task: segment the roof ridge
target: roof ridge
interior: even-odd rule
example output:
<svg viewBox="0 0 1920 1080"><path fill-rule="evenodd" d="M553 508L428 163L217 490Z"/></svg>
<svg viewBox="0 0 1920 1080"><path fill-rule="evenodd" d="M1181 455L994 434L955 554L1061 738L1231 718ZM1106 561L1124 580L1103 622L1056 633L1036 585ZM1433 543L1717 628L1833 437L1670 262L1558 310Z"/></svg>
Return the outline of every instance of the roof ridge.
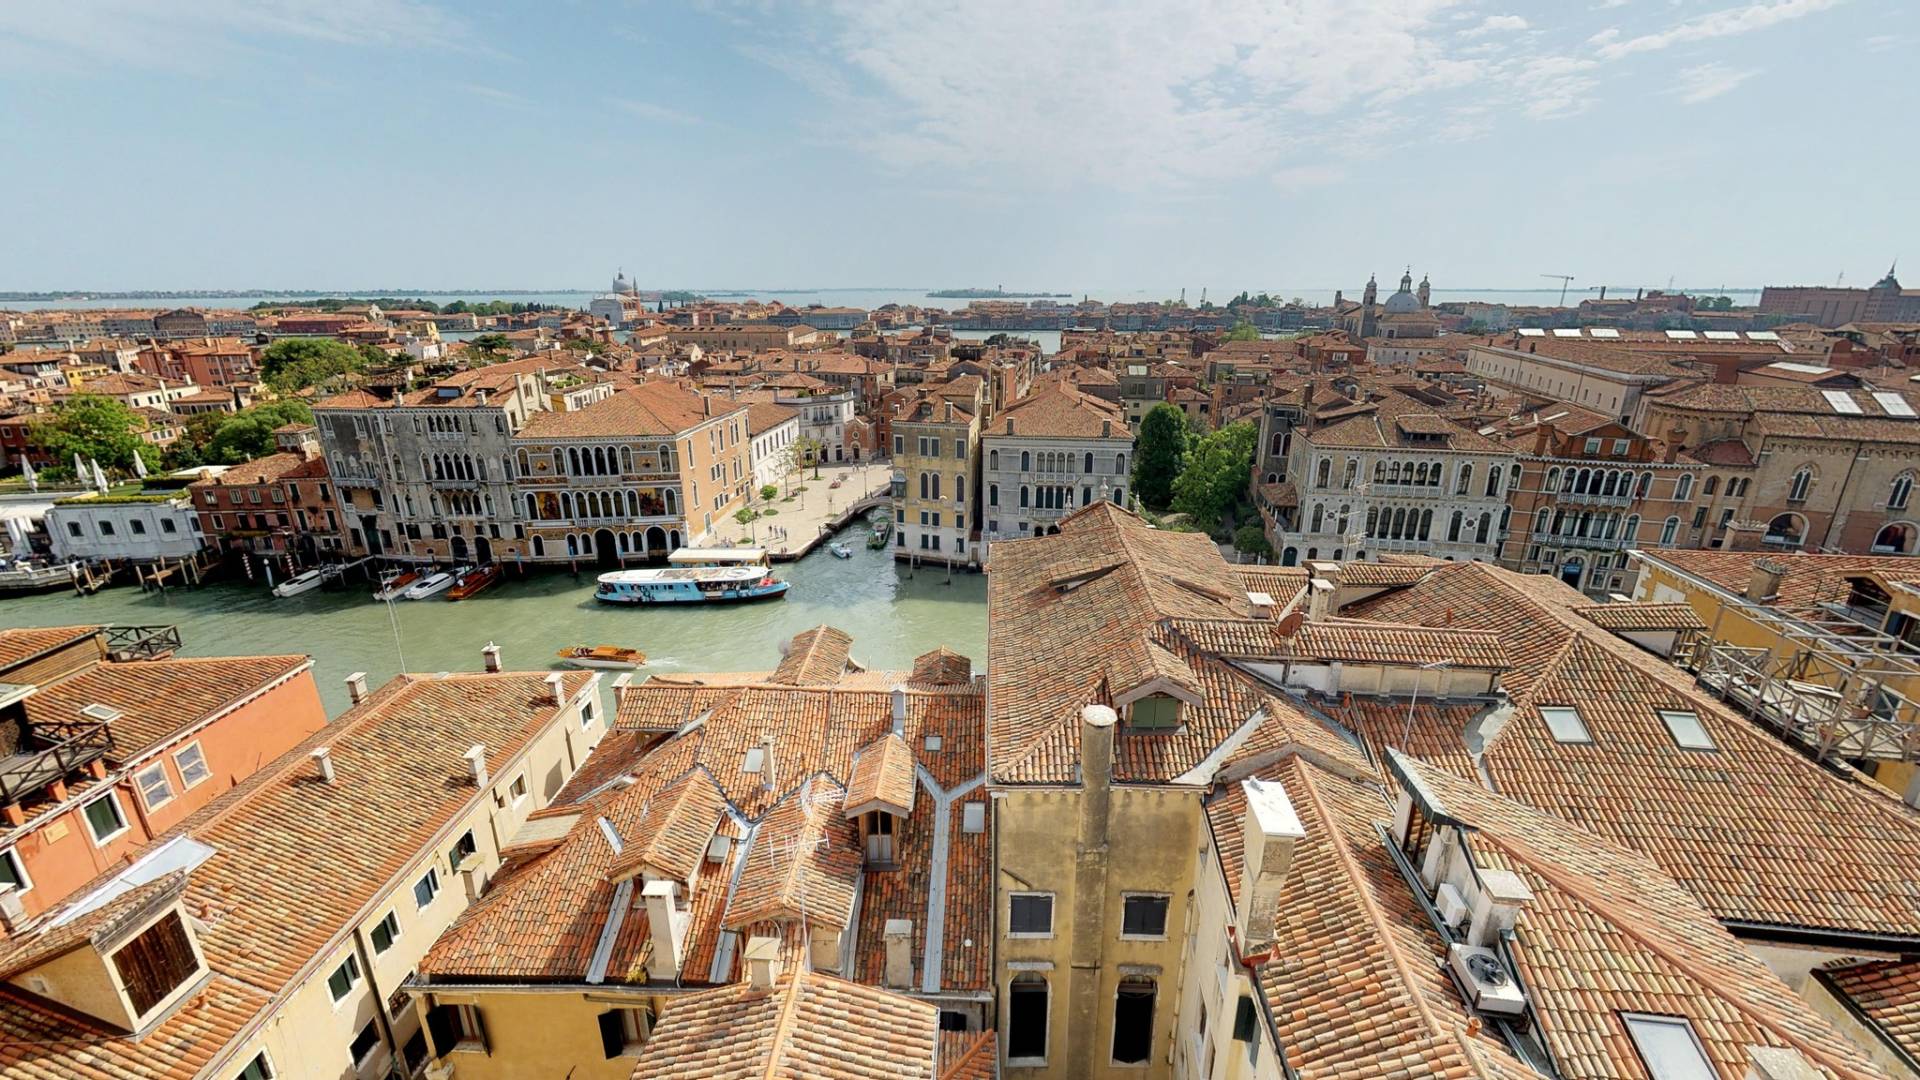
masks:
<svg viewBox="0 0 1920 1080"><path fill-rule="evenodd" d="M781 1075L780 1063L783 1057L783 1042L792 1030L798 1010L798 1004L802 991L802 984L808 973L797 969L790 978L787 994L782 1002L780 1012L770 1039L765 1068L761 1075L764 1080L777 1080Z"/></svg>

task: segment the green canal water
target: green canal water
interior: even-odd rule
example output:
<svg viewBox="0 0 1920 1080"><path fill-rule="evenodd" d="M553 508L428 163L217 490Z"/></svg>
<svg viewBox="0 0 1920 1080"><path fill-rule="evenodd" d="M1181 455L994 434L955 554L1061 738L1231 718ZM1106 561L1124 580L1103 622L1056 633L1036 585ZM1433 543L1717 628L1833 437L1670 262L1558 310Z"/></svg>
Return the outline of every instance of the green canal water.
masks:
<svg viewBox="0 0 1920 1080"><path fill-rule="evenodd" d="M854 557L836 560L824 547L796 563L775 567L793 585L785 599L745 604L632 608L600 604L592 598L594 573L543 572L523 581L509 578L469 601L398 601L389 606L372 600L366 584L278 599L263 585L222 584L150 594L123 585L83 598L66 593L0 600L0 627L94 624L177 624L184 640L182 656L301 653L313 656L316 678L330 715L346 708L345 675L365 670L376 685L403 669L422 673L479 669L484 644L499 643L508 669L527 670L555 667L557 650L576 643L635 646L649 655L646 672L767 670L778 664L780 644L799 631L825 621L854 635L853 657L867 667L905 669L924 651L943 645L972 657L977 669L985 667L985 577L922 567L911 575L884 550L867 550L856 531L847 533Z"/></svg>

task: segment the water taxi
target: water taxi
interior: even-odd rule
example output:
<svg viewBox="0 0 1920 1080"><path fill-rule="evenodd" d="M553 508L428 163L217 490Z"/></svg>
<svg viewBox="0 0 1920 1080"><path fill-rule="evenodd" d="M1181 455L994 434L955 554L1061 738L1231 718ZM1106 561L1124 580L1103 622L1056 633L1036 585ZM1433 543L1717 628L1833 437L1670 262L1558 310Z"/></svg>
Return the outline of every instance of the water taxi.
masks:
<svg viewBox="0 0 1920 1080"><path fill-rule="evenodd" d="M371 594L374 600L383 602L402 598L405 592L422 578L422 571L406 571L382 575L382 587Z"/></svg>
<svg viewBox="0 0 1920 1080"><path fill-rule="evenodd" d="M574 667L631 670L636 669L645 663L646 655L638 649L612 645L586 646L582 645L559 650L558 657L561 662Z"/></svg>
<svg viewBox="0 0 1920 1080"><path fill-rule="evenodd" d="M840 542L836 541L829 543L828 547L831 554L835 557L841 559L850 559L852 556L852 552L847 546Z"/></svg>
<svg viewBox="0 0 1920 1080"><path fill-rule="evenodd" d="M430 574L415 583L401 594L405 600L421 600L441 593L452 587L456 579L456 572L441 571ZM464 573L466 568L462 568L458 573Z"/></svg>
<svg viewBox="0 0 1920 1080"><path fill-rule="evenodd" d="M463 600L476 594L498 581L501 576L500 566L495 563L489 563L458 576L447 592L447 599L452 600Z"/></svg>
<svg viewBox="0 0 1920 1080"><path fill-rule="evenodd" d="M668 555L668 567L614 571L598 576L595 598L603 602L627 604L688 603L756 600L784 596L790 583L773 578L766 548L681 548Z"/></svg>
<svg viewBox="0 0 1920 1080"><path fill-rule="evenodd" d="M287 598L307 592L319 587L332 575L327 568L315 568L300 573L273 587L272 591L277 597Z"/></svg>

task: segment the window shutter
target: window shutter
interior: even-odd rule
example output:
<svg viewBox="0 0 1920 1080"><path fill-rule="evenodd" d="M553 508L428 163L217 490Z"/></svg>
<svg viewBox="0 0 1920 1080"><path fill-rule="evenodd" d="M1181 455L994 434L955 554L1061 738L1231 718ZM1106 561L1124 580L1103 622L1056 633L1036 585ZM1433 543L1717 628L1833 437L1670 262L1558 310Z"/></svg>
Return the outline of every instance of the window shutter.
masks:
<svg viewBox="0 0 1920 1080"><path fill-rule="evenodd" d="M428 1010L426 1020L436 1056L443 1056L451 1051L456 1042L455 1027L452 1013L454 1007L446 1005L438 1005Z"/></svg>
<svg viewBox="0 0 1920 1080"><path fill-rule="evenodd" d="M490 1042L482 1012L478 1007L471 1008L471 1014L476 1032L483 1051L490 1056L491 1052Z"/></svg>
<svg viewBox="0 0 1920 1080"><path fill-rule="evenodd" d="M609 1059L619 1056L624 1047L625 1040L622 1017L619 1009L611 1009L600 1014L597 1018L605 1057Z"/></svg>

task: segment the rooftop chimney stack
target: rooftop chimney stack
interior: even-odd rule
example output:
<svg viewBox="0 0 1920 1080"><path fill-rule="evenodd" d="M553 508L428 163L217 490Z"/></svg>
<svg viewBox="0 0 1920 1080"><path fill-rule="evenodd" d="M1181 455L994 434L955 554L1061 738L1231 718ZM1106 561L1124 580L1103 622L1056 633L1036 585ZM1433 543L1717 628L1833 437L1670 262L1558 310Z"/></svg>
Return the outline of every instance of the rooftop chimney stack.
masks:
<svg viewBox="0 0 1920 1080"><path fill-rule="evenodd" d="M330 784L335 783L336 775L329 747L322 746L312 751L310 755L316 764L318 777L322 782Z"/></svg>
<svg viewBox="0 0 1920 1080"><path fill-rule="evenodd" d="M357 705L362 703L368 695L367 680L367 673L363 671L357 671L348 675L345 679L352 704Z"/></svg>
<svg viewBox="0 0 1920 1080"><path fill-rule="evenodd" d="M1529 888L1517 874L1503 869L1478 868L1476 876L1480 887L1473 897L1467 939L1469 945L1487 948L1493 948L1503 931L1512 929L1522 909L1533 897Z"/></svg>
<svg viewBox="0 0 1920 1080"><path fill-rule="evenodd" d="M28 917L19 898L19 886L12 883L0 885L0 927L9 935L18 933L25 924ZM889 951L889 972L891 970L891 951ZM892 946L889 939L889 950Z"/></svg>
<svg viewBox="0 0 1920 1080"><path fill-rule="evenodd" d="M501 651L498 645L490 641L483 649L483 667L486 672L496 674L501 671Z"/></svg>
<svg viewBox="0 0 1920 1080"><path fill-rule="evenodd" d="M912 921L904 919L888 919L884 926L885 955L884 984L886 988L896 990L908 990L912 988L913 965L911 951Z"/></svg>
<svg viewBox="0 0 1920 1080"><path fill-rule="evenodd" d="M1318 622L1326 619L1332 615L1333 600L1335 595L1335 587L1332 582L1323 577L1316 576L1310 579L1308 607L1306 615L1308 621Z"/></svg>
<svg viewBox="0 0 1920 1080"><path fill-rule="evenodd" d="M744 955L750 989L756 992L770 992L780 974L779 945L777 939L770 937L753 937L748 941Z"/></svg>
<svg viewBox="0 0 1920 1080"><path fill-rule="evenodd" d="M545 677L545 681L549 689L551 704L558 706L565 704L564 676L559 672L554 672Z"/></svg>
<svg viewBox="0 0 1920 1080"><path fill-rule="evenodd" d="M647 914L652 949L647 962L647 974L650 979L670 983L678 980L683 961L688 915L679 909L675 899L675 885L666 879L647 882L641 894Z"/></svg>
<svg viewBox="0 0 1920 1080"><path fill-rule="evenodd" d="M613 679L612 686L614 691L616 711L623 701L632 683L633 672L624 672Z"/></svg>
<svg viewBox="0 0 1920 1080"><path fill-rule="evenodd" d="M463 755L468 762L470 777L476 788L484 788L488 780L488 771L486 763L486 751L483 744L476 743L467 749Z"/></svg>
<svg viewBox="0 0 1920 1080"><path fill-rule="evenodd" d="M891 694L892 724L892 734L899 736L904 736L904 727L907 715L907 695L905 689L896 685Z"/></svg>
<svg viewBox="0 0 1920 1080"><path fill-rule="evenodd" d="M1763 603L1775 597L1786 571L1786 565L1770 559L1763 558L1755 561L1745 593L1745 599L1755 603Z"/></svg>
<svg viewBox="0 0 1920 1080"><path fill-rule="evenodd" d="M1282 783L1248 779L1241 782L1248 806L1243 826L1243 878L1237 930L1243 956L1263 951L1275 942L1279 904L1296 843L1306 835Z"/></svg>

